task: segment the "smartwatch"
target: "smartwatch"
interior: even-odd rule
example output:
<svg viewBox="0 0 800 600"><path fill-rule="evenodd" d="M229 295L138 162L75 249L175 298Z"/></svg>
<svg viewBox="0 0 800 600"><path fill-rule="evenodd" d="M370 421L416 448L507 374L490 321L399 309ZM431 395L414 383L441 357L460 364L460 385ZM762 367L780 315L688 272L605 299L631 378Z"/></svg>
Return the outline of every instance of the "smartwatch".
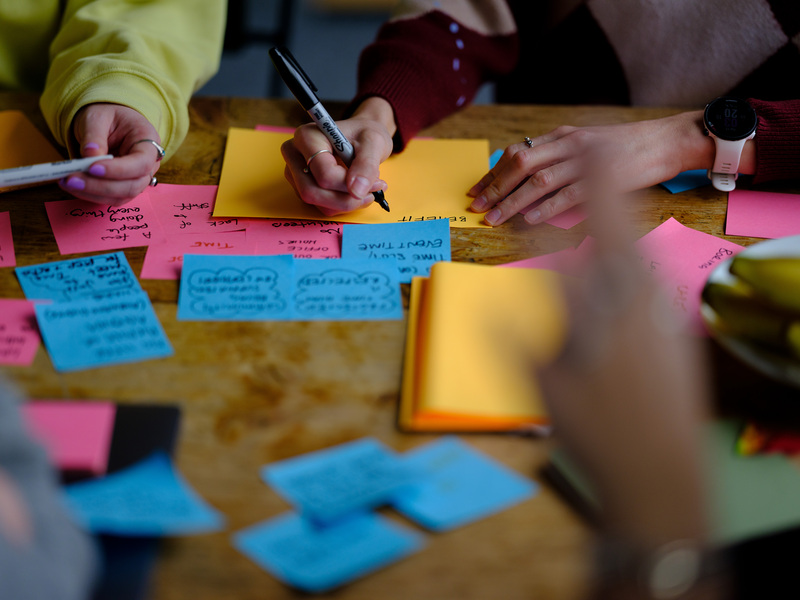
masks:
<svg viewBox="0 0 800 600"><path fill-rule="evenodd" d="M744 99L727 96L723 96L711 101L705 108L703 119L706 134L713 138L716 148L715 160L712 168L708 172L708 176L715 188L721 191L731 191L735 189L735 182L737 178L740 159L746 141L754 138L757 124L757 116L754 109Z"/></svg>

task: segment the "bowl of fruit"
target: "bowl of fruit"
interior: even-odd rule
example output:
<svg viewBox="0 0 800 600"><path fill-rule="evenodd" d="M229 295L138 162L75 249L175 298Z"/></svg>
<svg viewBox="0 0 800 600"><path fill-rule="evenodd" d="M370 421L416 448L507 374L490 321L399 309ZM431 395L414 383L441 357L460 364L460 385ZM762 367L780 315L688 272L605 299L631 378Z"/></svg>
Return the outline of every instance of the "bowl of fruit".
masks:
<svg viewBox="0 0 800 600"><path fill-rule="evenodd" d="M701 298L701 315L710 335L732 354L764 374L785 383L800 387L800 235L756 243L718 265L711 273L704 287Z"/></svg>

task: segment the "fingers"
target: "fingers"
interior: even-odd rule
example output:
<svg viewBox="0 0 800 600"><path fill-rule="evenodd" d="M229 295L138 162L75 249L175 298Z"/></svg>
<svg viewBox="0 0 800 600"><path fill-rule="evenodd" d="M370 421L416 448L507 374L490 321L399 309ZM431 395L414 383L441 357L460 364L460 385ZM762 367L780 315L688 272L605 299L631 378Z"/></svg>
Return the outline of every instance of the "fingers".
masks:
<svg viewBox="0 0 800 600"><path fill-rule="evenodd" d="M486 212L485 223L494 226L501 224L522 210L543 198L548 198L527 214L525 220L531 224L542 222L580 202L579 188L571 187L581 178L580 156L590 137L586 130L580 130L570 127L563 127L531 141L531 148L525 143L516 144L509 147L492 170L486 175L469 191L468 195L475 197L470 207L474 212Z"/></svg>
<svg viewBox="0 0 800 600"><path fill-rule="evenodd" d="M347 188L354 197L364 197L379 180L380 164L390 156L392 147L389 138L374 130L363 130L358 137L358 151L355 155L354 159L348 170L347 177Z"/></svg>
<svg viewBox="0 0 800 600"><path fill-rule="evenodd" d="M287 180L301 199L305 202L316 207L328 217L353 211L366 206L373 202L373 197L368 193L365 197L355 198L348 192L344 180L347 171L336 162L330 154L326 153L321 154L309 164L309 173L305 173L306 160L291 140L284 143L281 148L286 165L284 173ZM335 164L323 164L330 160Z"/></svg>
<svg viewBox="0 0 800 600"><path fill-rule="evenodd" d="M374 201L372 192L386 189L386 183L378 178L381 151L380 146L367 136L360 136L355 159L348 170L333 154L328 139L313 124L299 127L293 139L284 143L280 149L286 163L285 176L299 197L305 202L318 208L323 214L330 216L350 212L367 206Z"/></svg>
<svg viewBox="0 0 800 600"><path fill-rule="evenodd" d="M160 140L158 133L145 117L133 109L120 105L99 103L86 106L79 111L74 120L72 129L82 155L91 156L113 154L116 158L94 162L87 172L72 174L59 182L61 188L79 199L112 206L122 205L139 195L147 188L160 165L161 156L155 144L147 142L138 143L142 140Z"/></svg>
<svg viewBox="0 0 800 600"><path fill-rule="evenodd" d="M89 201L112 206L122 205L142 193L149 185L152 177L159 169L160 163L156 160L157 154L151 144L135 144L128 155L108 160L97 161L84 173L72 174L59 182L61 188L78 198Z"/></svg>

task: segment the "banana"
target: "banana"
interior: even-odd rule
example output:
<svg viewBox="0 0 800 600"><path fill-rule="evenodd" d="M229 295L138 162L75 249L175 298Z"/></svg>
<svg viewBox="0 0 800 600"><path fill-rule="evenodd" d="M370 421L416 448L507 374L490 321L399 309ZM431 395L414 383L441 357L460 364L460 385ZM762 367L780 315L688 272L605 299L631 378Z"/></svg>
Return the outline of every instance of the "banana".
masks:
<svg viewBox="0 0 800 600"><path fill-rule="evenodd" d="M795 358L800 359L800 321L795 321L790 323L786 331L786 338L787 344L795 357Z"/></svg>
<svg viewBox="0 0 800 600"><path fill-rule="evenodd" d="M702 292L704 304L701 308L704 317L710 328L718 333L767 348L784 356L791 361L800 361L800 236L792 236L758 243L745 249L724 263L711 274Z"/></svg>
<svg viewBox="0 0 800 600"><path fill-rule="evenodd" d="M780 350L786 349L787 329L793 317L761 301L755 293L746 285L739 282L730 283L708 282L702 293L703 299L714 312L710 315L712 327L727 335L750 340Z"/></svg>
<svg viewBox="0 0 800 600"><path fill-rule="evenodd" d="M750 285L755 292L767 302L773 304L778 308L800 314L800 257L753 258L742 253L733 258L730 267L731 274Z"/></svg>

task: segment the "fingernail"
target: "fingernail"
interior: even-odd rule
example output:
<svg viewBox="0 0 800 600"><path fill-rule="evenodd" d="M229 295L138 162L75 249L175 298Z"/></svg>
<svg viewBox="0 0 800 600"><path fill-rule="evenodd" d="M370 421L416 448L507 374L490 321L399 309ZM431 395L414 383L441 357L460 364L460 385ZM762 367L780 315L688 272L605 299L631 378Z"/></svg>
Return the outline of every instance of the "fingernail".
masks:
<svg viewBox="0 0 800 600"><path fill-rule="evenodd" d="M351 190L353 194L360 198L363 197L369 193L370 183L365 177L359 177L361 176L355 178L353 182Z"/></svg>
<svg viewBox="0 0 800 600"><path fill-rule="evenodd" d="M501 215L501 211L499 209L495 209L487 213L485 217L485 221L490 225L494 225L496 221L500 219Z"/></svg>
<svg viewBox="0 0 800 600"><path fill-rule="evenodd" d="M85 187L85 182L81 178L75 177L68 177L65 184L68 188L76 190L83 190Z"/></svg>
<svg viewBox="0 0 800 600"><path fill-rule="evenodd" d="M106 175L106 170L105 166L101 165L95 163L90 166L89 170L88 170L90 174L95 176L102 177Z"/></svg>
<svg viewBox="0 0 800 600"><path fill-rule="evenodd" d="M537 210L532 210L526 214L524 218L527 223L531 224L535 224L539 222L542 216L541 211Z"/></svg>
<svg viewBox="0 0 800 600"><path fill-rule="evenodd" d="M377 182L377 189L384 191L388 189L388 183L385 181L381 179L380 178Z"/></svg>
<svg viewBox="0 0 800 600"><path fill-rule="evenodd" d="M488 207L488 202L485 196L480 196L474 200L471 204L471 209L477 212L485 211Z"/></svg>
<svg viewBox="0 0 800 600"><path fill-rule="evenodd" d="M88 143L82 147L85 150L95 150L99 149L99 145L96 143L91 142L93 143Z"/></svg>

